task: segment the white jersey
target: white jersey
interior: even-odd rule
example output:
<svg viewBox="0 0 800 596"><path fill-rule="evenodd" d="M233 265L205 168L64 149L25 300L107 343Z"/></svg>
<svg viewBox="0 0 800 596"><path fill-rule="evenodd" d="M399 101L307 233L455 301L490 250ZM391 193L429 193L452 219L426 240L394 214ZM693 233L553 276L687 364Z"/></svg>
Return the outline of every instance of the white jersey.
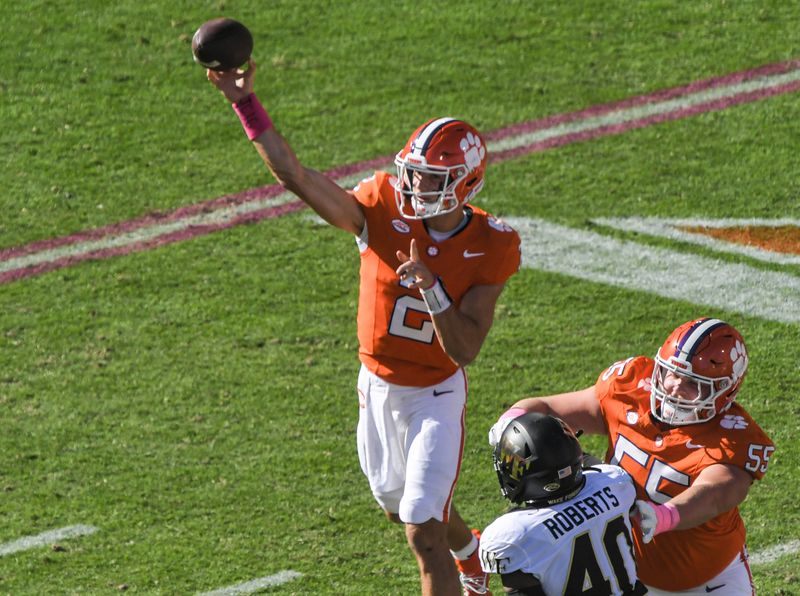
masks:
<svg viewBox="0 0 800 596"><path fill-rule="evenodd" d="M594 589L593 593L618 594L630 593L636 581L636 569L632 551L630 512L636 497L633 480L620 466L598 465L584 471L585 485L575 497L557 505L540 508L521 508L510 511L494 521L483 531L480 542L480 556L484 572L507 574L520 571L536 576L547 595L575 594Z"/></svg>

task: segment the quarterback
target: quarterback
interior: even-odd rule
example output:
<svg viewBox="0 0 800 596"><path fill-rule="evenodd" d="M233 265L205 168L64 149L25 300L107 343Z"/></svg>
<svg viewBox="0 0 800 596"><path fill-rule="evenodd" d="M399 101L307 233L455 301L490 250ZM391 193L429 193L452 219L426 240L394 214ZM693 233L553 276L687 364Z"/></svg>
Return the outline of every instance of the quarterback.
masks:
<svg viewBox="0 0 800 596"><path fill-rule="evenodd" d="M738 509L754 480L763 478L775 448L772 441L736 400L749 365L745 341L735 328L719 319L701 318L687 322L675 329L656 353L655 359L639 356L617 362L601 373L595 385L579 391L539 398L527 398L516 403L490 431L490 443L511 418L524 411L550 413L587 432L608 435L607 461L622 466L635 480L638 499L636 504L641 532L633 533L639 578L647 585L650 594L704 595L711 592L728 595L751 595L755 593L748 561L745 527Z"/></svg>
<svg viewBox="0 0 800 596"><path fill-rule="evenodd" d="M248 70L207 71L208 78L233 105L248 136L276 179L330 224L354 236L361 257L358 320L360 371L357 386L359 409L357 440L359 460L373 495L390 520L405 524L406 539L418 563L423 594L487 594L486 579L478 558L478 535L471 532L451 504L463 452L467 383L464 367L476 358L492 324L495 306L507 279L517 271L520 262L519 237L509 226L468 202L482 189L488 154L479 132L466 122L452 118L437 118L418 127L395 159L396 173L376 172L349 191L324 175L301 164L284 138L276 130L252 89L257 65L250 61Z"/></svg>

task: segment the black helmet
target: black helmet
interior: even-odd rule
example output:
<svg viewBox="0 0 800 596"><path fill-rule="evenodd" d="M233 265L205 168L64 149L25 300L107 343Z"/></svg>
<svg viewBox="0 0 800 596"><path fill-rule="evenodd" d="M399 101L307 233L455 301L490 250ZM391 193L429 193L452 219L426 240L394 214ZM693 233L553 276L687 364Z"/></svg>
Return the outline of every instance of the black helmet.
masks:
<svg viewBox="0 0 800 596"><path fill-rule="evenodd" d="M585 481L582 470L582 449L573 431L559 418L534 412L529 412L512 420L503 433L494 451L494 466L497 473L503 495L514 503L538 507L555 504L571 498L582 488Z"/></svg>

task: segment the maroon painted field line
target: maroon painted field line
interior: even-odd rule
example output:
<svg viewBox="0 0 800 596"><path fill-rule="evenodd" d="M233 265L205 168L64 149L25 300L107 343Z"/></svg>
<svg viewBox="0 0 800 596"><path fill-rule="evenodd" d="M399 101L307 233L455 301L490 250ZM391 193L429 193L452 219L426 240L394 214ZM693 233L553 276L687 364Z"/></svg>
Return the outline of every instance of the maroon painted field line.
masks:
<svg viewBox="0 0 800 596"><path fill-rule="evenodd" d="M139 218L73 234L0 250L0 264L24 257L82 243L110 241L115 238L164 225L186 223L187 227L138 241L132 241L121 246L109 246L0 272L0 284L36 275L89 260L96 260L145 250L240 225L276 217L302 209L305 205L300 200L292 200L283 204L253 210L221 222L191 225L188 220L205 214L280 196L284 191L277 183L182 207L166 214L152 213ZM521 123L490 132L486 135L488 143L496 143L510 138L603 116L649 104L656 104L712 90L733 86L764 77L774 77L800 69L800 61L792 60L758 68L703 80L686 85L576 111ZM541 141L493 152L492 161L497 162L577 142L620 133L631 130L759 100L800 89L800 81L795 81L734 94L717 99L607 125L556 135ZM358 163L339 166L325 173L335 180L389 164L394 156L385 156Z"/></svg>

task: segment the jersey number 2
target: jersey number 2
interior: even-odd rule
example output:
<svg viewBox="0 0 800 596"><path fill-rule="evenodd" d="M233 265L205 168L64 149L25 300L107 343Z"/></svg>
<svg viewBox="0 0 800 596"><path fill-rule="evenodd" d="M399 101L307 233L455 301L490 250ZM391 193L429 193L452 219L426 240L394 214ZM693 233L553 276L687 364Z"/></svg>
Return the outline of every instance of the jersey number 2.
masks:
<svg viewBox="0 0 800 596"><path fill-rule="evenodd" d="M428 344L432 343L435 331L432 321L427 317L418 328L407 324L407 319L408 311L413 311L428 316L428 310L423 300L415 298L411 296L406 295L396 299L389 326L389 333L394 336L397 336Z"/></svg>

